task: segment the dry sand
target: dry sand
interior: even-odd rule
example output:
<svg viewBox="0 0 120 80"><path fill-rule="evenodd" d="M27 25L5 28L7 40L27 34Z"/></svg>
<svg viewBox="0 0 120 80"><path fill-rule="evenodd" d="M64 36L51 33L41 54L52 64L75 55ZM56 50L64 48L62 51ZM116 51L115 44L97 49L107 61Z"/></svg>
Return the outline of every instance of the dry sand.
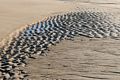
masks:
<svg viewBox="0 0 120 80"><path fill-rule="evenodd" d="M7 36L14 31L19 28L27 24L31 24L32 23L40 20L47 15L48 15L60 12L72 8L72 6L68 3L64 4L64 2L57 1L53 0L18 0L20 1L12 0L0 0L0 26L1 24L0 29L0 40L4 38L6 36Z"/></svg>
<svg viewBox="0 0 120 80"><path fill-rule="evenodd" d="M105 4L105 1L106 0L99 0L101 1L97 0L18 0L20 1L12 0L0 0L0 40L4 38L17 29L27 24L32 24L30 23L38 21L49 15L56 14L56 13L70 11L72 9L83 6L89 6L87 7L94 6L104 6L111 7L120 8L120 6L118 2L120 2L119 0L115 0L111 1L112 0L107 0L106 3L109 3L110 2L115 4ZM100 3L104 3L104 4L98 4Z"/></svg>
<svg viewBox="0 0 120 80"><path fill-rule="evenodd" d="M33 60L33 59L28 60L28 64L26 68L24 69L27 70L30 74L30 78L33 80L119 80L120 78L120 62L119 64L120 58L120 42L119 40L107 39L90 39L82 37L83 38L79 37L81 38L77 38L73 41L63 41L55 46L51 47L50 51L48 55L49 56L44 56L38 57L38 58Z"/></svg>
<svg viewBox="0 0 120 80"><path fill-rule="evenodd" d="M59 44L57 46L53 46L50 51L48 55L49 56L41 56L34 60L31 59L27 60L30 61L25 70L26 70L31 73L30 74L30 78L33 80L103 80L119 80L120 78L120 62L119 64L120 58L120 42L119 40L107 39L96 39L78 38L74 40L76 41L63 41ZM0 40L1 40L17 29L27 24L41 20L45 17L49 15L56 14L60 14L58 13L69 11L74 9L75 8L87 6L89 7L94 6L96 7L101 6L113 8L113 7L119 10L120 8L120 1L118 0L106 0L106 3L105 0L69 0L71 1L65 0L15 0L0 0Z"/></svg>

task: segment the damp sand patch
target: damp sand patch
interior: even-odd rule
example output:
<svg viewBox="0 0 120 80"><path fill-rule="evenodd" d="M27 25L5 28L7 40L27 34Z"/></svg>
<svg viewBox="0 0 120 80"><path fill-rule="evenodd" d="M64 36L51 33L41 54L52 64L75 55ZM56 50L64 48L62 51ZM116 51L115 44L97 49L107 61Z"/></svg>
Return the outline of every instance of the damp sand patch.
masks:
<svg viewBox="0 0 120 80"><path fill-rule="evenodd" d="M48 51L50 46L53 45L55 45L63 40L68 39L72 40L75 38L73 37L82 36L89 38L110 38L114 39L119 38L120 31L119 22L116 22L118 18L113 18L118 15L113 15L110 13L98 10L96 8L95 12L93 8L93 10L83 9L85 10L81 10L73 12L69 12L64 14L60 14L53 16L49 17L46 19L42 21L38 22L34 24L29 25L26 27L21 29L21 31L17 31L17 33L11 37L11 38L3 48L1 48L1 68L0 66L1 74L2 74L1 78L7 80L26 79L28 75L21 67L25 67L27 64L26 59L31 58L37 58L33 56L35 55L39 56L40 55L47 55L46 51Z"/></svg>

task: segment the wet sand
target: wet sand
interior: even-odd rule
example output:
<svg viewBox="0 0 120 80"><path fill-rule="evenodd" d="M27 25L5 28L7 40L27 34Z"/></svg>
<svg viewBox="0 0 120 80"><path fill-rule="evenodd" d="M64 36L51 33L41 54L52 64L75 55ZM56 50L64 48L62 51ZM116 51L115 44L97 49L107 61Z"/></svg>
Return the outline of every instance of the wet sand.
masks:
<svg viewBox="0 0 120 80"><path fill-rule="evenodd" d="M50 52L47 53L50 53L46 56L41 56L36 59L32 59L28 60L28 64L25 70L27 70L32 80L119 80L120 78L120 62L119 64L120 56L120 42L119 40L109 39L90 39L82 37L78 38L77 38L72 41L69 40L63 41L59 44L50 48Z"/></svg>
<svg viewBox="0 0 120 80"><path fill-rule="evenodd" d="M9 35L9 34L22 27L23 26L27 25L25 24L30 24L38 21L45 18L47 16L51 14L59 13L59 12L67 10L69 10L73 7L68 3L64 4L64 2L62 2L54 0L29 0L31 1L26 0L22 0L18 1L14 0L9 1L7 0L0 0L0 26L1 24L0 29L0 40L4 38Z"/></svg>
<svg viewBox="0 0 120 80"><path fill-rule="evenodd" d="M31 80L103 80L119 80L120 78L120 66L119 62L120 58L120 51L119 46L120 48L120 42L119 40L107 39L93 39L83 38L79 37L81 38L77 38L73 41L68 41L70 40L63 41L55 46L51 47L48 55L46 56L41 56L36 59L30 59L29 58L27 67L24 69L29 72ZM7 0L0 0L0 20L1 18L0 25L1 23L0 32L0 40L4 39L5 38L11 33L27 24L31 24L32 23L43 19L47 16L55 14L60 14L58 13L69 11L75 8L75 9L79 7L90 6L88 7L94 6L99 7L97 6L102 6L119 9L120 7L119 3L120 1L118 0L114 0L113 2L109 3L107 3L111 0L103 1L99 2L95 0L89 0L92 2L86 2L82 0L71 1L49 0L43 0L45 1L39 0L29 0L31 1L26 0L22 0L18 1L14 0L9 1Z"/></svg>
<svg viewBox="0 0 120 80"><path fill-rule="evenodd" d="M107 0L106 3L106 4L96 4L99 3L105 3L105 1L104 0L100 1L94 0L89 0L91 2L88 2L88 0L83 1L84 0L61 0L63 1L59 0L30 0L31 1L26 0L22 0L18 1L14 0L7 1L9 0L0 0L0 26L1 24L0 29L0 41L6 37L11 33L18 29L27 24L32 24L30 23L36 22L43 19L47 16L54 14L59 14L60 12L64 12L69 11L75 8L85 6L91 7L92 6L104 6L109 7L120 8L120 6L118 2L120 2L119 0L115 0L113 1ZM114 4L107 4L109 2L116 3Z"/></svg>

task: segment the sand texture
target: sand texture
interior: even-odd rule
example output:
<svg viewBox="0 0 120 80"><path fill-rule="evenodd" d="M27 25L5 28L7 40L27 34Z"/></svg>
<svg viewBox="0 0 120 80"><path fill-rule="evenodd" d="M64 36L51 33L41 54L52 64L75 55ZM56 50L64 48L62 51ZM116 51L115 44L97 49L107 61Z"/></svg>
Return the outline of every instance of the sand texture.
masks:
<svg viewBox="0 0 120 80"><path fill-rule="evenodd" d="M29 63L25 69L26 70L28 71L32 80L119 80L120 78L120 62L119 64L120 56L120 49L119 51L120 42L119 40L109 39L90 39L82 37L82 40L81 38L77 38L73 41L64 41L57 45L52 47L50 52L49 52L48 56L43 57L39 57L36 59L35 60L33 59L28 60L28 64Z"/></svg>
<svg viewBox="0 0 120 80"><path fill-rule="evenodd" d="M27 24L31 24L32 22L36 22L40 20L49 15L57 13L69 11L77 7L87 6L91 7L92 6L103 6L110 7L119 8L119 3L117 2L120 2L119 0L108 0L106 2L106 4L94 4L89 2L89 3L84 2L87 0L62 0L64 1L58 0L29 0L31 1L25 0L18 0L20 1L12 0L11 1L5 0L0 0L0 20L1 18L0 25L1 23L0 32L0 40L4 39L6 37L11 33L21 27ZM101 1L105 2L104 0L100 1L94 0L90 0L88 1L92 1L97 3ZM108 1L111 2L116 3L118 4L108 4L107 5Z"/></svg>
<svg viewBox="0 0 120 80"><path fill-rule="evenodd" d="M9 1L5 0L0 0L0 8L1 6L0 15L1 21L0 38L1 44L0 42L0 47L6 45L0 49L0 76L1 80L25 80L28 78L32 80L119 80L120 72L119 63L120 57L119 59L120 28L120 21L119 8L120 10L119 0L109 1L110 0L105 1L103 0L99 1L93 0L50 0L52 1L46 0L42 1L36 0L31 0L29 1L25 0L17 1L13 0ZM31 57L33 59L27 59ZM6 42L8 44L3 44ZM43 55L45 56L38 56Z"/></svg>

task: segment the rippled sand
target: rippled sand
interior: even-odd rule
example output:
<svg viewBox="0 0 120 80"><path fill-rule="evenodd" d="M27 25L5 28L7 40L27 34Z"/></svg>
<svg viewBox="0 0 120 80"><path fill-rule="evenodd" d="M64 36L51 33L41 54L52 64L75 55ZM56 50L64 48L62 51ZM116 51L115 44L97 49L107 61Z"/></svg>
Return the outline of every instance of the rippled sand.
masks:
<svg viewBox="0 0 120 80"><path fill-rule="evenodd" d="M36 59L32 59L28 60L28 66L24 69L28 71L31 79L34 80L119 80L120 78L120 62L119 64L120 58L120 42L119 40L107 39L90 39L82 37L83 38L79 37L81 38L77 38L73 41L63 41L59 44L55 46L54 46L49 50L51 50L48 55L49 56L43 56L39 57Z"/></svg>
<svg viewBox="0 0 120 80"><path fill-rule="evenodd" d="M30 78L33 80L41 80L39 79L48 80L63 80L103 80L119 80L120 78L120 63L119 65L120 57L119 58L120 54L119 46L120 42L119 40L107 39L84 39L78 38L74 40L76 41L64 41L56 46L53 46L50 51L48 55L49 56L41 56L34 60L30 59L28 60L29 62L28 66L24 69L31 73L30 74ZM110 8L114 8L118 10L120 9L119 0L112 0L114 1L108 0L80 0L52 0L24 0L18 0L20 1L12 0L0 0L0 25L1 23L0 30L0 40L7 37L9 34L22 27L27 24L32 24L30 23L35 22L43 19L47 16L55 14L59 14L59 13L68 11L76 9L79 7L86 7L84 6L90 7L94 6L95 7L103 6L105 7L109 7L109 10L113 10Z"/></svg>
<svg viewBox="0 0 120 80"><path fill-rule="evenodd" d="M89 0L89 3L88 0L28 0L30 1L26 0L18 0L20 1L12 0L0 0L0 26L1 24L0 29L0 40L4 38L9 35L9 34L22 26L26 25L27 24L32 24L30 23L35 22L42 19L46 16L57 13L62 12L68 11L77 7L84 6L94 6L99 5L103 6L119 8L120 7L119 3L120 1L118 0L106 0L106 3L116 3L114 4L94 4L97 3L105 3L105 0Z"/></svg>

